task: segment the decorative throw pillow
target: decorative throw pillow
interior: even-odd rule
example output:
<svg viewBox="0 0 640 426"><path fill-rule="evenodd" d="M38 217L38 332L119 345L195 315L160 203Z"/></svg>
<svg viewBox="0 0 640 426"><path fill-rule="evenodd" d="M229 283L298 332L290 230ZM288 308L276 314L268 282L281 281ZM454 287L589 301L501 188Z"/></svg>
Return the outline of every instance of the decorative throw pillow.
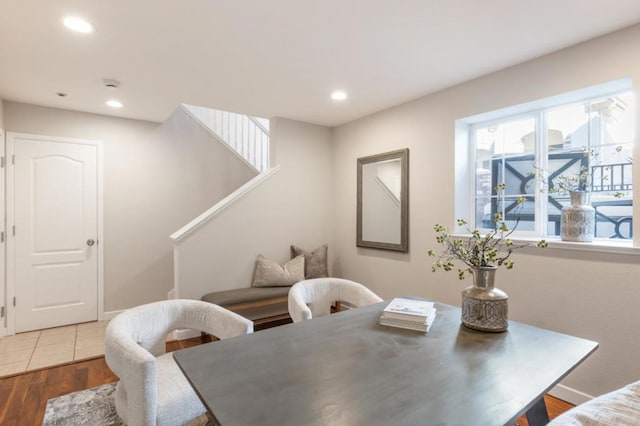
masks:
<svg viewBox="0 0 640 426"><path fill-rule="evenodd" d="M254 277L252 287L290 286L305 279L304 272L305 264L305 260L304 256L299 256L292 259L283 266L272 260L268 259L259 254L255 266Z"/></svg>
<svg viewBox="0 0 640 426"><path fill-rule="evenodd" d="M291 244L291 259L301 255L305 257L305 278L307 279L328 277L328 263L327 261L328 245L326 244L310 252Z"/></svg>

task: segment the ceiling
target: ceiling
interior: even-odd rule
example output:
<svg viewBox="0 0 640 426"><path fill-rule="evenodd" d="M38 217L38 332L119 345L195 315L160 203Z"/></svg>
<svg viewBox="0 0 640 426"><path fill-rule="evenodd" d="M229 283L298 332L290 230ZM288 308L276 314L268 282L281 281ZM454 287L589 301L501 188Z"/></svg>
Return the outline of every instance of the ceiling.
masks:
<svg viewBox="0 0 640 426"><path fill-rule="evenodd" d="M164 121L180 102L271 118L277 116L330 126L335 126L424 95L630 25L640 21L640 0L535 0L251 0L1 0L0 13L0 99L160 122ZM69 32L61 23L63 15L81 15L92 23L96 32L88 35ZM340 104L330 99L331 91L344 89L350 96ZM115 91L102 87L102 78L121 80L122 86ZM109 98L118 98L126 106L117 111L103 104ZM56 92L68 93L63 99Z"/></svg>

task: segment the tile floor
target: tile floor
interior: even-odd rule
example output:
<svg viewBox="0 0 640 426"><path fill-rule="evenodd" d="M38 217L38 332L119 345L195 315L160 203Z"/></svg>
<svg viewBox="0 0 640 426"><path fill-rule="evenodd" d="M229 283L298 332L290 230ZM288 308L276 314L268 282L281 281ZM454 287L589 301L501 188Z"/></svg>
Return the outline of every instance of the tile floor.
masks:
<svg viewBox="0 0 640 426"><path fill-rule="evenodd" d="M17 334L0 339L0 377L83 359L104 355L104 333L108 320L54 328Z"/></svg>

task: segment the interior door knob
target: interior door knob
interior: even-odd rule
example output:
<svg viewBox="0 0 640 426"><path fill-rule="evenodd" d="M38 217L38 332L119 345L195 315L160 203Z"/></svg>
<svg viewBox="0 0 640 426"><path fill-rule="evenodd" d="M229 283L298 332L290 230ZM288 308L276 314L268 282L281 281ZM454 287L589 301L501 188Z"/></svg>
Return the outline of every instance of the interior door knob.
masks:
<svg viewBox="0 0 640 426"><path fill-rule="evenodd" d="M95 243L96 242L92 239L88 239L87 241L87 245L89 246L93 246Z"/></svg>

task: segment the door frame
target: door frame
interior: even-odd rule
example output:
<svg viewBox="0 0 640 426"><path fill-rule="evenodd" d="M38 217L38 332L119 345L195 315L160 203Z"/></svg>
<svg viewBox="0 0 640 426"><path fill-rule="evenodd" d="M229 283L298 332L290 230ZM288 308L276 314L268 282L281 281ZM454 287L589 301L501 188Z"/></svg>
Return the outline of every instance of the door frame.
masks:
<svg viewBox="0 0 640 426"><path fill-rule="evenodd" d="M104 319L104 261L103 212L103 145L102 141L61 137L13 132L6 132L6 225L6 267L7 335L15 335L15 310L12 301L15 295L15 237L12 231L15 220L15 171L14 160L16 138L35 139L46 142L57 142L96 146L97 150L97 244L97 311L97 317L99 321Z"/></svg>
<svg viewBox="0 0 640 426"><path fill-rule="evenodd" d="M0 240L0 306L4 308L4 316L0 318L0 339L8 334L7 326L8 322L8 307L7 284L5 272L6 272L6 225L5 221L6 215L5 184L5 173L6 169L5 152L5 131L0 127L0 152L1 162L0 166L4 169L0 174L0 230L3 234L2 242Z"/></svg>

